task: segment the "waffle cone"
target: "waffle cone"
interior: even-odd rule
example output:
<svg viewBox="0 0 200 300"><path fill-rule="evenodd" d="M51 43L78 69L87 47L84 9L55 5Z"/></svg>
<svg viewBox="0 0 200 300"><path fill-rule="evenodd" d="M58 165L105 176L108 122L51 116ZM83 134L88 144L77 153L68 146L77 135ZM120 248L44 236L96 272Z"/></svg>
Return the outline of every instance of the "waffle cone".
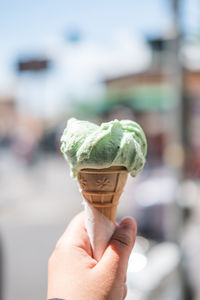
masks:
<svg viewBox="0 0 200 300"><path fill-rule="evenodd" d="M104 169L82 169L78 174L78 179L81 189L82 194L86 201L94 207L112 222L115 223L116 217L117 207L120 196L123 191L124 186L126 182L128 173L125 167L119 167L112 167Z"/></svg>

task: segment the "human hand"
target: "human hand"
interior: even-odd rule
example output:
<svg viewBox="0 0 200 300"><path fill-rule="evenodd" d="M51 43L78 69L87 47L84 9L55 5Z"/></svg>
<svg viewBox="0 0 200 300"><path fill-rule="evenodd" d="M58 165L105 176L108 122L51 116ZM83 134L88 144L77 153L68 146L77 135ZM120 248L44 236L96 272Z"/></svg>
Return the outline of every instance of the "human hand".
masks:
<svg viewBox="0 0 200 300"><path fill-rule="evenodd" d="M49 260L48 271L48 299L61 300L120 300L125 299L127 293L126 280L126 274L129 257L135 241L137 227L135 222L132 218L128 217L122 220L119 225L116 225L116 229L101 259L97 262L92 256L92 251L88 235L84 223L84 213L80 213L73 219L59 240L54 251Z"/></svg>

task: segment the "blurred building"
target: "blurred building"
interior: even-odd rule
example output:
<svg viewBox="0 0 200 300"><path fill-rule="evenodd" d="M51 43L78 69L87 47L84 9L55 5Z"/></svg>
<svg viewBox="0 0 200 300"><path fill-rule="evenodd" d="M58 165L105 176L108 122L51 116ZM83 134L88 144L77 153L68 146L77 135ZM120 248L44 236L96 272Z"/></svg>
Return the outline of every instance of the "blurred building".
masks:
<svg viewBox="0 0 200 300"><path fill-rule="evenodd" d="M8 96L7 95L3 96L0 96L0 141L1 145L6 145L8 144L12 134L12 131L15 125L17 116L16 104L15 100L12 96Z"/></svg>
<svg viewBox="0 0 200 300"><path fill-rule="evenodd" d="M149 144L149 155L158 158L164 155L165 145L170 142L174 129L172 125L171 115L170 114L177 104L176 86L174 86L174 80L173 67L169 68L172 63L171 58L171 51L173 51L173 39L166 40L164 39L149 40L152 51L152 62L148 69L139 73L132 73L105 79L106 90L108 95L113 95L121 105L127 105L128 102L139 122L145 130ZM182 83L183 88L182 92L183 118L184 126L183 130L185 130L184 134L185 162L185 172L191 176L200 176L200 144L198 135L200 124L200 70L195 70L185 66L183 61L183 65L181 69Z"/></svg>

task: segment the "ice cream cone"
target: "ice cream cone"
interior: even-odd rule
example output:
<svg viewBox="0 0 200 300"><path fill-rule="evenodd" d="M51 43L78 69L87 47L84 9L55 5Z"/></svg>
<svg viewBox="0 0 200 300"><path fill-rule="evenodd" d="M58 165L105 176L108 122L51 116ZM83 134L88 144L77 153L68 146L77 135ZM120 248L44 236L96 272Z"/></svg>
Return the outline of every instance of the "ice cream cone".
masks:
<svg viewBox="0 0 200 300"><path fill-rule="evenodd" d="M128 173L126 168L120 166L103 169L82 169L78 174L78 179L82 192L82 194L86 201L94 207L112 222L115 224L118 201L122 192L127 179Z"/></svg>

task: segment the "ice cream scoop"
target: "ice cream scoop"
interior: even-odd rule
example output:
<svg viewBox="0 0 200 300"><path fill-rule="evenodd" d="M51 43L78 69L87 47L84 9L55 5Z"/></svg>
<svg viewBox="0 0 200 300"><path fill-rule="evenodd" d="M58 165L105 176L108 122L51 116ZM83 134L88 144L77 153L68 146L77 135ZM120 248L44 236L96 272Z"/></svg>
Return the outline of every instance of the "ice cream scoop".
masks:
<svg viewBox="0 0 200 300"><path fill-rule="evenodd" d="M81 121L73 118L68 121L67 126L61 138L61 150L70 165L72 176L77 177L84 200L85 212L85 222L87 231L89 236L94 258L98 261L101 257L115 229L116 214L118 202L126 182L129 171L132 176L136 176L142 169L144 165L147 148L146 138L142 129L137 123L129 120L124 120L120 121L116 120L107 123L103 123L99 126L86 121Z"/></svg>
<svg viewBox="0 0 200 300"><path fill-rule="evenodd" d="M141 127L136 122L129 120L115 120L105 123L103 123L99 126L90 122L78 120L74 118L69 119L69 120L61 138L61 149L66 159L70 164L72 176L76 177L80 170L87 168L94 169L99 169L108 168L114 166L120 166L125 167L132 176L136 176L142 169L144 165L147 148L146 137Z"/></svg>

